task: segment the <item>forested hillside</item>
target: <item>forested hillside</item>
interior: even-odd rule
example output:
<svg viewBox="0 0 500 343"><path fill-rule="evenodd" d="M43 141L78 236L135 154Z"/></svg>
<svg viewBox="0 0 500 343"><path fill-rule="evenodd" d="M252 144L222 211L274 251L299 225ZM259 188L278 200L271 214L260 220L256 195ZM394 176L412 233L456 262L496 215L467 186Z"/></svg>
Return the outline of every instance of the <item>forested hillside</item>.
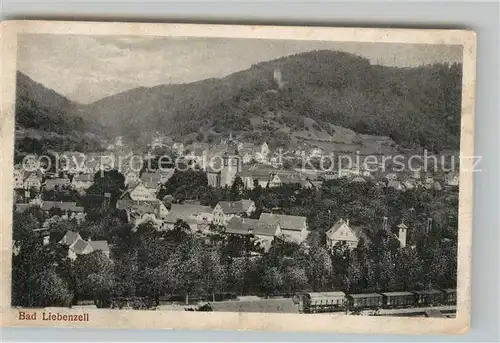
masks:
<svg viewBox="0 0 500 343"><path fill-rule="evenodd" d="M80 151L95 150L100 148L100 141L98 137L104 133L99 123L94 123L81 117L75 113L78 105L59 94L34 81L23 73L17 72L16 115L16 159L27 153L42 153L48 150L71 150Z"/></svg>
<svg viewBox="0 0 500 343"><path fill-rule="evenodd" d="M230 129L235 133L255 139L267 139L280 132L284 135L291 135L298 129L287 125L287 118L301 117L314 119L322 130L329 131L332 124L348 128L360 133L390 136L397 143L404 146L419 146L437 150L448 148L456 149L459 145L461 93L461 66L440 64L423 66L416 68L399 68L371 65L368 60L348 53L326 50L303 53L257 64L248 69L220 79L210 79L187 84L173 85L162 85L150 88L138 88L97 101L83 109L86 116L99 120L109 129L133 139L138 139L142 131L157 130L180 137L192 134L199 140L208 140L211 135L227 134ZM280 88L273 79L273 70L280 68L283 83Z"/></svg>

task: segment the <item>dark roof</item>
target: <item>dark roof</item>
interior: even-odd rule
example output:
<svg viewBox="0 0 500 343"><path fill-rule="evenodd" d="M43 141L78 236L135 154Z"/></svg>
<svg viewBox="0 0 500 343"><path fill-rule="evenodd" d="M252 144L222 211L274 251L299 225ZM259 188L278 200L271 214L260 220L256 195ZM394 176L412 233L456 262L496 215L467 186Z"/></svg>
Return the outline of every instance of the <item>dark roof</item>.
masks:
<svg viewBox="0 0 500 343"><path fill-rule="evenodd" d="M45 184L46 188L48 186L64 185L68 185L70 184L70 180L67 178L57 178L55 179L49 179L45 180Z"/></svg>
<svg viewBox="0 0 500 343"><path fill-rule="evenodd" d="M295 172L279 171L275 174L277 174L282 184L292 184L301 183L302 179L302 177L299 173Z"/></svg>
<svg viewBox="0 0 500 343"><path fill-rule="evenodd" d="M141 185L146 188L156 188L156 184L155 186L149 186L145 184L140 180L133 180L135 181L130 181L127 185L125 190L124 190L120 196L120 199L127 199L130 197L129 193L130 193L136 188Z"/></svg>
<svg viewBox="0 0 500 343"><path fill-rule="evenodd" d="M59 242L60 244L71 245L76 241L81 240L79 233L72 231L67 231L65 235L63 237Z"/></svg>
<svg viewBox="0 0 500 343"><path fill-rule="evenodd" d="M168 223L175 223L179 220L183 220L189 224L197 222L194 217L201 213L211 213L212 209L208 206L204 206L191 204L172 204L170 211L164 221Z"/></svg>
<svg viewBox="0 0 500 343"><path fill-rule="evenodd" d="M395 180L390 180L387 185L387 187L391 188L395 188L396 189L401 188L401 183L399 181Z"/></svg>
<svg viewBox="0 0 500 343"><path fill-rule="evenodd" d="M428 295L437 294L441 294L442 292L438 290L423 290L419 291L413 291L413 293L415 293L419 295Z"/></svg>
<svg viewBox="0 0 500 343"><path fill-rule="evenodd" d="M77 254L80 254L87 248L88 244L88 242L80 238L73 244L74 245L70 248Z"/></svg>
<svg viewBox="0 0 500 343"><path fill-rule="evenodd" d="M78 206L77 206L76 202L67 202L47 201L43 201L42 205L42 209L46 211L47 211L53 208L58 208L65 211L79 212L83 212L85 208Z"/></svg>
<svg viewBox="0 0 500 343"><path fill-rule="evenodd" d="M357 299L355 298L373 298L384 297L380 294L376 293L365 293L363 294L349 294L349 298L350 297Z"/></svg>
<svg viewBox="0 0 500 343"><path fill-rule="evenodd" d="M30 204L24 203L19 203L15 204L15 211L18 212L23 212L30 208Z"/></svg>
<svg viewBox="0 0 500 343"><path fill-rule="evenodd" d="M358 238L359 239L363 239L365 243L370 243L371 241L369 237L366 234L363 228L359 227L351 227L351 228L355 234Z"/></svg>
<svg viewBox="0 0 500 343"><path fill-rule="evenodd" d="M78 174L80 175L75 175L73 179L73 182L77 181L86 182L93 182L94 180L93 175L91 174Z"/></svg>
<svg viewBox="0 0 500 343"><path fill-rule="evenodd" d="M299 313L298 309L291 298L285 299L268 299L244 301L237 300L233 301L212 302L208 304L213 311L220 312L246 312L269 313Z"/></svg>
<svg viewBox="0 0 500 343"><path fill-rule="evenodd" d="M238 174L240 177L251 177L251 178L263 181L268 181L275 172L274 170L267 167L264 168L260 167L253 167L249 168L245 168L241 170Z"/></svg>
<svg viewBox="0 0 500 343"><path fill-rule="evenodd" d="M345 224L350 228L349 224L343 219L342 218L338 220L327 232L328 235L334 234L343 224Z"/></svg>
<svg viewBox="0 0 500 343"><path fill-rule="evenodd" d="M251 234L266 236L274 236L277 228L277 224L267 223L260 220L254 219L243 218L233 217L227 222L226 232L229 233L246 235Z"/></svg>
<svg viewBox="0 0 500 343"><path fill-rule="evenodd" d="M286 230L301 231L303 227L306 227L307 221L306 217L300 216L285 215L279 214L266 213L262 213L259 219L267 223L272 224L279 224L281 228Z"/></svg>
<svg viewBox="0 0 500 343"><path fill-rule="evenodd" d="M160 182L162 176L160 172L152 173L144 172L141 176L141 180L144 185L148 188L156 188Z"/></svg>
<svg viewBox="0 0 500 343"><path fill-rule="evenodd" d="M144 201L139 201L128 199L119 199L117 202L117 209L122 209L137 213L141 215L148 213L152 213L156 215L159 215L160 208L162 203L159 199Z"/></svg>
<svg viewBox="0 0 500 343"><path fill-rule="evenodd" d="M107 242L108 241L91 241L87 243L89 243L94 251L100 251L109 252L109 246Z"/></svg>
<svg viewBox="0 0 500 343"><path fill-rule="evenodd" d="M380 293L383 295L388 297L399 296L414 296L414 293L405 291L401 292L390 292Z"/></svg>
<svg viewBox="0 0 500 343"><path fill-rule="evenodd" d="M241 199L243 200L235 201L220 201L218 204L222 209L225 214L237 214L247 212L254 203L252 200L246 199Z"/></svg>

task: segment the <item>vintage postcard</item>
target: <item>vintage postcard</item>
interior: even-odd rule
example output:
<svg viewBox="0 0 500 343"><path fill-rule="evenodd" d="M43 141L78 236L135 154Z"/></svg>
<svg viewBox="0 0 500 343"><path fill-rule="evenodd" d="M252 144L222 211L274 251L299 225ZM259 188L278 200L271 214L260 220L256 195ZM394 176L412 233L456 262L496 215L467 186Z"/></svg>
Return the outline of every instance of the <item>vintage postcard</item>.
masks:
<svg viewBox="0 0 500 343"><path fill-rule="evenodd" d="M475 32L458 30L390 29L34 21L7 21L2 24L1 186L2 190L1 241L2 246L1 325L146 329L197 329L418 334L467 332L470 325L471 253L473 174L480 161L473 152L476 45Z"/></svg>

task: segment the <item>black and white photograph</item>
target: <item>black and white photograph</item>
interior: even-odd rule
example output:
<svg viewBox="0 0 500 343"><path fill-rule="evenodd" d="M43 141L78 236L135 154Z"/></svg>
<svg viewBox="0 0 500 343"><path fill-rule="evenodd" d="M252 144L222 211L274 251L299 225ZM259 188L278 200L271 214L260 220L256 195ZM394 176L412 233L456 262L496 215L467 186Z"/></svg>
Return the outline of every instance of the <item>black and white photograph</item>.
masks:
<svg viewBox="0 0 500 343"><path fill-rule="evenodd" d="M9 172L12 183L11 233L10 302L19 325L89 323L102 311L110 318L117 312L157 315L170 312L181 315L203 313L207 318L218 313L295 315L307 321L398 317L420 319L421 330L438 318L440 323L456 320L460 299L456 293L461 284L466 312L468 307L468 272L460 274L459 259L470 243L459 244L461 216L471 209L462 206L461 183L473 180L463 173L463 103L474 106L464 89L464 44L444 43L371 41L293 38L198 35L85 34L60 31L51 33L21 32L16 35L12 160Z"/></svg>

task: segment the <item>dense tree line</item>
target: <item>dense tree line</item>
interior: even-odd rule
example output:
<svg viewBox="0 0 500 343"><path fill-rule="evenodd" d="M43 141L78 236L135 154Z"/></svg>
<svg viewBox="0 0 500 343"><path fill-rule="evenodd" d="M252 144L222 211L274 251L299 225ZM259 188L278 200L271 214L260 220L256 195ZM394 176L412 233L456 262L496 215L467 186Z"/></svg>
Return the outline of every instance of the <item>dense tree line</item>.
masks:
<svg viewBox="0 0 500 343"><path fill-rule="evenodd" d="M238 181L231 188L217 189L206 186L206 179L201 175L177 171L165 186L176 201L186 200L186 194L206 205L214 206L220 200L236 200L250 197L256 202L258 209L255 218L263 211L307 216L311 233L306 245L300 245L275 239L269 251L265 252L255 237L223 234L221 228L211 227L211 234L193 233L185 222L178 221L172 231L160 232L147 222L134 229L127 221L123 211L98 207L89 212L85 222L79 222L75 219L46 219L50 216L36 208L14 215L13 237L20 249L19 254L13 257L13 304L21 306L42 306L55 305L66 306L79 300L93 300L99 306L110 306L110 299L148 297L150 305L139 303L133 306L152 306L165 296L177 296L188 301L193 298L220 299L221 294L291 295L299 291L322 291L341 290L355 293L456 287L458 197L455 191L436 192L423 190L400 192L378 188L373 183L360 184L337 180L325 182L321 189L300 189L294 186L245 190ZM67 250L56 244L68 230L79 232L83 239L107 240L111 247L111 260L98 251L78 258L73 263L67 259ZM326 248L324 234L339 218L350 219L351 225L364 227L369 242L362 240L356 249L349 249L342 243L330 250ZM409 239L407 247L401 249L391 228L403 219L409 227ZM50 242L45 246L33 230L40 227L45 221L50 233ZM100 187L112 190L122 179L110 173ZM384 229L381 222L383 215L389 218L388 228ZM426 230L428 217L433 219L430 231Z"/></svg>

